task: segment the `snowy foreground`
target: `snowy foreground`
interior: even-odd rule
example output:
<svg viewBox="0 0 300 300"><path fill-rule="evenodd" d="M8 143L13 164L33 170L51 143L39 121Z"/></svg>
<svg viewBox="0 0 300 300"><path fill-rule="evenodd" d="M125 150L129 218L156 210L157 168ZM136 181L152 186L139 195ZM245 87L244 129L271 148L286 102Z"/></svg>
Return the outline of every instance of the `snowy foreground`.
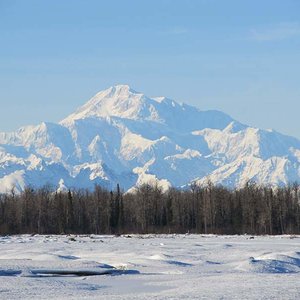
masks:
<svg viewBox="0 0 300 300"><path fill-rule="evenodd" d="M0 299L156 299L300 299L300 237L288 236L269 237L193 235L123 236L119 237L107 236L24 236L0 237ZM81 276L51 274L57 272L74 272ZM90 276L93 272L108 273L104 275Z"/></svg>

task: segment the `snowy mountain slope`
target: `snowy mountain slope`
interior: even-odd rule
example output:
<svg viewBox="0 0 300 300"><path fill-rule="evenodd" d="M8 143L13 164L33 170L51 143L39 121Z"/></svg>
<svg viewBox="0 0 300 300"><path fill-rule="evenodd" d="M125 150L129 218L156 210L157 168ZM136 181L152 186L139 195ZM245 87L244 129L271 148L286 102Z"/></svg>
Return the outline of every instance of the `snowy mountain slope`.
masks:
<svg viewBox="0 0 300 300"><path fill-rule="evenodd" d="M219 111L201 111L194 107L163 97L151 98L133 90L128 85L118 85L98 93L85 104L58 124L50 123L43 123L39 125L22 127L18 131L10 133L0 133L0 192L6 192L14 187L18 192L28 185L36 187L49 184L61 189L72 188L92 188L96 182L112 189L118 182L126 190L146 182L156 182L164 188L185 186L194 181L205 183L209 179L214 183L232 186L240 186L251 180L264 184L281 185L300 180L300 141L273 131L249 127L234 120L229 116Z"/></svg>
<svg viewBox="0 0 300 300"><path fill-rule="evenodd" d="M61 122L62 125L67 125L75 120L82 119L89 117L118 117L122 119L138 120L146 122L151 121L163 124L171 128L186 132L188 131L206 128L224 128L233 119L221 112L213 111L203 112L194 107L187 105L178 103L165 97L155 98L151 99L140 93L133 90L128 85L118 85L97 93L94 97L72 114ZM190 121L186 122L187 118Z"/></svg>

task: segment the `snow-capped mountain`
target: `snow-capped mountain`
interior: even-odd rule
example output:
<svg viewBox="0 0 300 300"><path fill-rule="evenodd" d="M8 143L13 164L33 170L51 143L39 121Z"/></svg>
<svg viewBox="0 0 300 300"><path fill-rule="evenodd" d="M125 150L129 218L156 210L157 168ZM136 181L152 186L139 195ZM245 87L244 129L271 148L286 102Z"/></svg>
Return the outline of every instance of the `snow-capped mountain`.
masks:
<svg viewBox="0 0 300 300"><path fill-rule="evenodd" d="M74 187L79 188L92 188L96 183L111 188L118 183L126 190L147 182L156 182L164 188L185 186L194 181L205 183L208 179L214 183L233 187L243 185L250 180L262 184L281 185L300 180L300 141L271 130L267 131L247 126L218 111L202 111L194 107L163 97L151 98L133 90L128 85L117 85L98 93L85 104L58 124L50 123L43 123L37 126L26 126L13 133L0 133L0 192L6 192L14 188L18 192L28 185L38 187L49 184L61 190Z"/></svg>

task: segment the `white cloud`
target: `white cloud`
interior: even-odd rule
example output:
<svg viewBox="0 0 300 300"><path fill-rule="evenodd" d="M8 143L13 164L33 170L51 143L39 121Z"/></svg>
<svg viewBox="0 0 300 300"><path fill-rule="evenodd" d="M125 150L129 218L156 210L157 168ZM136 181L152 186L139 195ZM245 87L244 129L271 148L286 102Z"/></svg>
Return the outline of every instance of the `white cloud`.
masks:
<svg viewBox="0 0 300 300"><path fill-rule="evenodd" d="M273 41L287 39L292 38L298 36L300 36L300 23L298 22L290 22L288 23L280 23L276 25L270 26L263 29L255 29L251 30L250 35L251 39L258 41Z"/></svg>

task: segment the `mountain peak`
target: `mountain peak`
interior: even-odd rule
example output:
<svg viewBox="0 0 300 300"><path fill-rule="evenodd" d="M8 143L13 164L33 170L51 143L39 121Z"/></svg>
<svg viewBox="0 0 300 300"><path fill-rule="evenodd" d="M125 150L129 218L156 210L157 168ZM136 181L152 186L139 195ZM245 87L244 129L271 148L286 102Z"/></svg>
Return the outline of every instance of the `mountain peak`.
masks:
<svg viewBox="0 0 300 300"><path fill-rule="evenodd" d="M113 89L118 92L134 92L135 94L135 91L131 89L131 87L129 85L125 84L117 84L119 85L115 85L110 88Z"/></svg>
<svg viewBox="0 0 300 300"><path fill-rule="evenodd" d="M119 84L99 92L75 112L59 123L65 126L75 123L73 121L89 118L99 118L114 117L133 120L152 121L164 124L184 131L190 129L191 131L207 127L220 129L224 129L233 119L229 116L221 112L211 111L203 112L192 106L179 104L175 101L165 97L152 98L148 97L141 93L131 89L129 85L123 85Z"/></svg>
<svg viewBox="0 0 300 300"><path fill-rule="evenodd" d="M119 84L121 85L116 85L104 90L99 92L93 97L85 104L79 108L76 112L72 114L61 122L62 124L66 124L75 120L82 119L89 117L100 117L115 116L119 117L126 118L136 119L145 98L143 94L131 89L129 85L123 85Z"/></svg>
<svg viewBox="0 0 300 300"><path fill-rule="evenodd" d="M121 85L115 85L108 88L99 92L93 97L85 104L90 104L94 105L95 103L100 101L103 99L107 98L112 99L120 98L127 99L130 95L141 94L133 90L129 85L125 85L119 84Z"/></svg>

